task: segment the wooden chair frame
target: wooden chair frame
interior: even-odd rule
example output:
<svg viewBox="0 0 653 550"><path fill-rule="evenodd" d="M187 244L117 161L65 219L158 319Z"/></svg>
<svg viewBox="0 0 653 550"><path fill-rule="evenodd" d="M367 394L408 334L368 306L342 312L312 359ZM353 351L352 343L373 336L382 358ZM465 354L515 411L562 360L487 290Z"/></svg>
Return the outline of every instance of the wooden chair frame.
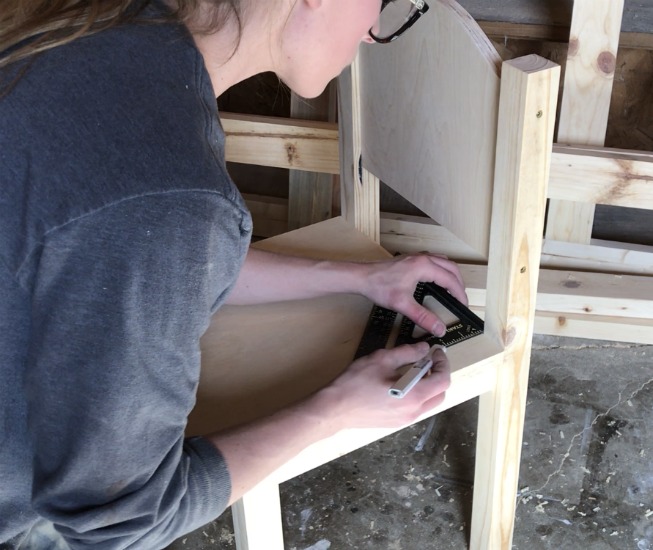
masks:
<svg viewBox="0 0 653 550"><path fill-rule="evenodd" d="M653 152L619 150L602 146L615 66L607 62L617 54L623 0L575 0L569 39L577 46L570 51L563 90L558 135L553 151L547 199L566 205L587 205L582 216L555 213L563 210L555 206L549 216L540 264L541 268L537 302L535 332L542 334L653 344L653 247L587 239L588 220L597 204L653 210ZM445 228L429 218L382 213L379 224L380 243L391 252L409 253L427 250L437 251L462 262L472 306L481 312L485 304L486 257L470 247ZM266 150L273 166L338 173L339 168L337 138L338 125L314 125L311 131L291 120L251 117L251 140L256 136L256 146ZM255 218L255 229L260 236L271 236L287 230L287 201L249 195L248 201ZM228 138L228 159L241 162L260 163L261 151L242 141L230 147ZM352 130L340 124L346 141L353 139ZM631 35L620 35L626 47L633 41ZM296 154L288 159L286 147L291 147ZM483 27L490 33L496 25L489 23ZM229 134L231 123L228 119L224 125ZM569 236L559 235L561 227ZM583 239L573 238L580 233L585 235Z"/></svg>
<svg viewBox="0 0 653 550"><path fill-rule="evenodd" d="M424 418L478 396L480 403L471 542L472 548L510 548L512 537L531 345L534 323L538 279L559 75L559 66L534 55L503 63L501 81L488 266L483 287L489 289L484 305L486 333L450 348L449 356L452 366L452 385L443 404ZM363 260L390 256L376 244L379 238L378 179L365 169L358 171L360 139L355 137L351 155L340 156L343 173L343 216L256 244L262 248L325 257L346 257ZM281 550L283 546L278 484L397 430L349 430L314 445L283 466L232 507L238 550ZM216 316L215 325L203 339L204 386L210 386L211 372L223 363L246 362L244 346L226 361L222 355L228 345L221 341L229 327L242 321L242 315L227 307ZM237 156L237 139L248 132L233 129L239 124L251 124L242 117L223 117L228 137L227 158L243 160ZM277 133L263 146L269 157L275 141L288 159L318 164L320 155L289 155L288 140ZM360 136L360 93L357 86L357 64L352 72L352 125L354 136ZM350 234L351 252L336 251L325 236ZM315 136L314 131L333 131L333 127L299 126L296 134ZM361 335L370 304L362 303L363 317L358 316L358 330ZM345 350L346 359L338 368L345 368L357 343L356 338ZM346 298L352 310L362 308L354 298ZM191 430L201 434L211 426L193 428L191 415ZM309 310L313 304L295 306ZM308 139L319 147L318 140ZM296 151L296 142L289 150ZM360 250L368 251L361 258Z"/></svg>
<svg viewBox="0 0 653 550"><path fill-rule="evenodd" d="M522 208L533 208L542 217L545 199L653 209L653 153L603 148L601 129L588 128L585 138L565 138L563 125L550 159L550 174L546 176L547 154L527 161L516 153L524 145L516 136L539 122L538 135L544 136L553 124L554 109L549 102L542 119L507 122L519 114L511 111L518 103L522 114L532 111L525 105L544 92L554 104L555 77L550 69L529 73L517 62L503 71L501 98L503 109L497 173L511 174L495 190L490 261L431 219L378 213L378 180L365 169L359 174L360 134L356 64L351 77L345 74L340 83L341 99L352 93L352 110L337 124L232 115L222 115L227 137L227 160L265 165L331 174L342 173L342 207L344 218L392 252L438 251L460 261L472 307L487 317L487 335L474 346L453 348L454 383L445 403L433 414L479 394L480 406L471 543L472 548L510 548L513 524L531 332L653 344L653 249L613 243L554 238L549 230L544 240L538 223L523 227L519 222ZM238 550L279 550L283 547L277 484L383 436L387 430L347 433L306 450L232 507ZM603 83L582 88L590 95L583 99L577 86L583 67L598 67L586 60L605 51L616 53L618 28L613 22L624 5L620 2L575 0L571 37L577 36L589 16L598 38L581 41L583 63L572 64L565 80L561 119L568 117L571 104L578 113L578 101L607 114L605 72L594 77ZM288 228L288 201L248 195L257 234L265 237L285 233ZM301 200L310 205L316 194L304 191ZM560 223L554 210L548 226ZM529 169L530 162L541 163L538 170ZM613 25L600 24L611 17Z"/></svg>

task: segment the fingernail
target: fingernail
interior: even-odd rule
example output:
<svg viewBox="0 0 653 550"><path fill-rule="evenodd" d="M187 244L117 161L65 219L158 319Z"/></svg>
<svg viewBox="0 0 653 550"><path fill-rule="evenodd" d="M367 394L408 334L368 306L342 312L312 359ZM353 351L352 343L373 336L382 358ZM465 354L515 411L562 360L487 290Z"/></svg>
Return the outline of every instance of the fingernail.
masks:
<svg viewBox="0 0 653 550"><path fill-rule="evenodd" d="M419 346L418 348L420 353L426 353L430 348L430 347L427 342L419 342L418 345Z"/></svg>
<svg viewBox="0 0 653 550"><path fill-rule="evenodd" d="M435 336L441 337L445 335L446 333L446 329L445 325L441 322L437 321L433 327L433 331L432 331Z"/></svg>

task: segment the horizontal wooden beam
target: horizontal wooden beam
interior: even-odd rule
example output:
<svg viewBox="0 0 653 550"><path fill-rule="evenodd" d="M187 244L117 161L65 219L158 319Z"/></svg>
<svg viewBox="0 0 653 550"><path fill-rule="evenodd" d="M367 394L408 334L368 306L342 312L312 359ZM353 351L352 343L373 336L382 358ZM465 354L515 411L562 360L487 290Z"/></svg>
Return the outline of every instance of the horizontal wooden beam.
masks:
<svg viewBox="0 0 653 550"><path fill-rule="evenodd" d="M553 268L579 270L591 270L603 273L653 275L653 247L593 239L589 245L556 241L544 239L540 266ZM381 213L381 245L392 253L410 253L431 252L445 255L458 262L475 263L487 261L445 228L429 218L388 213ZM246 195L246 200L254 219L254 234L258 237L270 237L287 231L287 225L284 221L287 210L287 199Z"/></svg>
<svg viewBox="0 0 653 550"><path fill-rule="evenodd" d="M602 273L653 275L653 247L649 246L592 239L589 245L544 239L540 265L549 268L596 271ZM458 262L484 262L477 253L460 243L459 239L445 228L426 218L414 217L402 220L399 226L393 218L396 215L381 213L381 245L392 253L410 253L429 252L443 254ZM400 233L396 232L396 226L400 228Z"/></svg>
<svg viewBox="0 0 653 550"><path fill-rule="evenodd" d="M653 275L653 247L593 239L588 245L555 241L544 239L540 266L553 268L579 270L591 270L603 273ZM447 229L427 218L414 216L400 216L395 214L381 213L381 245L392 253L417 253L426 251L443 254L458 262L477 263L485 260L463 243Z"/></svg>
<svg viewBox="0 0 653 550"><path fill-rule="evenodd" d="M589 245L544 239L541 261L541 265L547 267L589 270L606 273L633 274L653 275L653 247L592 239Z"/></svg>
<svg viewBox="0 0 653 550"><path fill-rule="evenodd" d="M596 245L575 245L568 243L559 243L570 248L569 254L578 252L577 246L585 246L594 252L600 260L592 260L596 271L575 271L575 269L587 269L588 260L556 255L556 262L570 264L557 269L544 266L540 269L536 311L536 333L653 344L653 247L633 246L633 250L625 254L621 244L595 240ZM425 218L382 214L381 228L386 220L391 228L398 221L405 232L415 231L421 237L414 237L413 250L400 249L401 252L440 251L442 242L454 252L457 240L444 228ZM471 307L482 315L485 302L486 266L476 263L461 263L460 267L464 278ZM247 195L248 205L253 212L255 229L257 225L257 216L271 215L283 218L285 210L284 199L271 199L267 197L262 201L256 195ZM396 244L395 234L381 234L381 245L387 239ZM600 270L630 270L632 274L601 273ZM639 264L627 265L631 258L638 258ZM611 253L617 257L610 264L607 260ZM415 220L427 220L424 224ZM472 258L466 262L478 262ZM543 247L547 251L547 240Z"/></svg>
<svg viewBox="0 0 653 550"><path fill-rule="evenodd" d="M515 23L496 21L479 21L480 28L492 39L502 41L508 39L559 42L569 42L570 27L562 25L533 24ZM637 32L620 32L619 48L644 49L653 49L653 34Z"/></svg>
<svg viewBox="0 0 653 550"><path fill-rule="evenodd" d="M653 277L620 275L547 269L540 269L534 333L560 336L648 344L653 344ZM480 316L484 317L486 266L460 264L471 308Z"/></svg>
<svg viewBox="0 0 653 550"><path fill-rule="evenodd" d="M336 123L297 120L292 119L221 113L220 117L226 136L225 155L227 161L247 164L303 170L322 173L339 174L338 128Z"/></svg>
<svg viewBox="0 0 653 550"><path fill-rule="evenodd" d="M587 318L634 319L646 320L653 324L653 276L619 275L540 268L536 308L539 314L549 314L564 317L582 316ZM481 265L461 264L460 268L466 285L470 306L474 308L483 308L485 303L485 283L487 268ZM649 338L653 340L653 332Z"/></svg>
<svg viewBox="0 0 653 550"><path fill-rule="evenodd" d="M561 199L580 202L646 209L653 209L653 153L596 147L555 145L552 159L548 195L552 199Z"/></svg>
<svg viewBox="0 0 653 550"><path fill-rule="evenodd" d="M539 334L579 338L646 344L653 344L653 322L648 319L635 319L580 315L559 315L548 313L536 313L534 333Z"/></svg>
<svg viewBox="0 0 653 550"><path fill-rule="evenodd" d="M597 147L555 145L552 157L551 174L548 194L549 198L597 204L653 209L653 153ZM224 112L221 117L227 138L226 143L226 161L294 169L299 169L334 174L339 173L338 134L338 124L280 118L230 114ZM386 220L386 233L394 232L398 235L410 235L401 230L401 220L397 219L393 225Z"/></svg>

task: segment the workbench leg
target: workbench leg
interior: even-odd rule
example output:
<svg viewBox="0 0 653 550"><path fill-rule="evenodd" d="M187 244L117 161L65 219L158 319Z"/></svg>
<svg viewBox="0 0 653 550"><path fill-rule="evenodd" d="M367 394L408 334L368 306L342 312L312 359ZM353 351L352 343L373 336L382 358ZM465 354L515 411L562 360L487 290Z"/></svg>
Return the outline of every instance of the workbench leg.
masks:
<svg viewBox="0 0 653 550"><path fill-rule="evenodd" d="M272 483L262 483L246 494L238 501L232 505L232 509L236 546L237 550L284 550L281 509L279 495L279 485Z"/></svg>

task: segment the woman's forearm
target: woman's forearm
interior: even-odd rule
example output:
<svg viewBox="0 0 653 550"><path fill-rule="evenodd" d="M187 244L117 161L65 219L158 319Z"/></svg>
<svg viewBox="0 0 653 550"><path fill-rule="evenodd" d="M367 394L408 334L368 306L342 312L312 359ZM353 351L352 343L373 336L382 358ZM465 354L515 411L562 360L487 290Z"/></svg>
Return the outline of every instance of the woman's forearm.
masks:
<svg viewBox="0 0 653 550"><path fill-rule="evenodd" d="M243 305L312 298L337 293L360 293L369 269L368 265L363 263L323 261L282 255L256 249L250 248L243 268L240 273L236 286L226 302L230 304Z"/></svg>

